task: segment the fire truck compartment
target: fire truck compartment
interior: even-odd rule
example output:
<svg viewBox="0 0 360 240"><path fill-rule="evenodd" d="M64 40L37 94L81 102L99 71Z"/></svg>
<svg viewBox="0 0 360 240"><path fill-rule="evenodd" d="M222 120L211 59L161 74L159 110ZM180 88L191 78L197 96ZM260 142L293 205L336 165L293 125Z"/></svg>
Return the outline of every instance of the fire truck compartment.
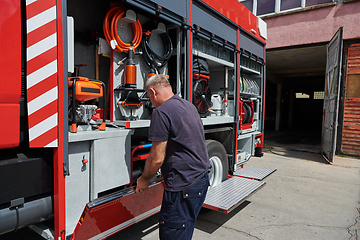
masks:
<svg viewBox="0 0 360 240"><path fill-rule="evenodd" d="M251 195L265 185L265 182L258 181L239 177L233 177L211 188L209 188L203 207L211 209L217 211L225 213L229 213L243 202Z"/></svg>
<svg viewBox="0 0 360 240"><path fill-rule="evenodd" d="M9 152L2 152L1 158L5 158L8 156L9 159L0 161L0 193L0 235L4 233L10 232L28 225L49 219L53 214L53 174L51 157L46 158L52 151L42 151L38 149L35 151L29 151L22 153L18 153L16 157L9 157L14 155ZM39 152L43 153L42 157L37 157Z"/></svg>
<svg viewBox="0 0 360 240"><path fill-rule="evenodd" d="M131 131L124 129L108 129L105 131L87 131L75 133L69 133L69 169L70 175L66 177L65 181L66 195L66 209L67 223L66 232L73 232L84 208L85 204L97 198L99 193L111 189L125 185L130 183L130 154L131 150L130 139Z"/></svg>
<svg viewBox="0 0 360 240"><path fill-rule="evenodd" d="M0 209L4 206L8 207L11 201L18 198L25 198L23 199L33 198L45 194L51 194L53 190L52 184L53 186L52 168L51 163L44 158L32 157L27 158L24 154L21 154L19 158L15 158L7 160L0 161L0 182L3 184L0 184Z"/></svg>
<svg viewBox="0 0 360 240"><path fill-rule="evenodd" d="M251 156L254 156L255 152L254 147L256 143L255 139L255 135L251 135L247 134L248 135L240 135L238 136L237 155L236 166L239 167L249 160Z"/></svg>

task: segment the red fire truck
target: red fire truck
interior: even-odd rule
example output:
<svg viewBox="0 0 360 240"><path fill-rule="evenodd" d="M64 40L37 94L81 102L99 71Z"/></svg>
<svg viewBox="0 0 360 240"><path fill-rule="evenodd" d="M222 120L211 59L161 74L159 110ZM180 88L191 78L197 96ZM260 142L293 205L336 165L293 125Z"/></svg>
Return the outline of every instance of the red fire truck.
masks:
<svg viewBox="0 0 360 240"><path fill-rule="evenodd" d="M266 183L261 180L276 170L243 166L251 156L262 156L264 120L265 60L266 24L255 16L236 0L181 0L176 1L160 0L123 0L116 2L106 1L2 0L0 12L0 111L8 120L0 130L0 236L26 226L48 239L103 239L125 228L159 212L164 186L160 171L154 178L148 190L138 196L133 193L137 178L141 173L152 143L146 138L153 108L144 88L147 77L160 72L167 76L174 92L195 105L203 121L208 151L211 163L210 178L211 186L203 206L221 212L228 213Z"/></svg>

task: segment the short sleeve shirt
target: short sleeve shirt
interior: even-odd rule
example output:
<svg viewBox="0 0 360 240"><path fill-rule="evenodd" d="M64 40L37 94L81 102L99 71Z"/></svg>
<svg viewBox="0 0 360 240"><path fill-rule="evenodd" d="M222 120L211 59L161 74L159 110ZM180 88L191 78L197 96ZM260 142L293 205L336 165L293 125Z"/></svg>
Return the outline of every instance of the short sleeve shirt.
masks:
<svg viewBox="0 0 360 240"><path fill-rule="evenodd" d="M169 191L181 191L194 185L208 171L210 164L207 152L203 124L197 110L194 105L176 95L175 95L156 108L151 117L151 122L149 130L149 141L167 141L166 155L161 170L166 185L165 189Z"/></svg>

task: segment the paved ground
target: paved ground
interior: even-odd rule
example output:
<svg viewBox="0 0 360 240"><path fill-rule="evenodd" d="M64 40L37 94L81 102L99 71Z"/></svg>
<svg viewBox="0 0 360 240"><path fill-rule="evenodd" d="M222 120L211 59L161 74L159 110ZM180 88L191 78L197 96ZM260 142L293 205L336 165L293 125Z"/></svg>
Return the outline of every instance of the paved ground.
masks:
<svg viewBox="0 0 360 240"><path fill-rule="evenodd" d="M346 239L353 240L360 239L360 160L356 159L335 157L334 164L330 165L317 153L304 145L305 149L291 150L276 146L266 151L263 158L253 158L245 165L250 166L257 166L277 169L277 171L265 179L266 185L241 205L228 215L204 209L200 212L196 226L193 239L219 240L224 239L238 239L251 240L256 239L269 240L310 239L341 240ZM158 239L158 229L157 225L158 215L155 215L109 238L111 240L127 239L131 240L148 239ZM21 229L18 234L1 235L0 240L11 239L41 239L27 229Z"/></svg>
<svg viewBox="0 0 360 240"><path fill-rule="evenodd" d="M321 131L316 130L301 130L283 131L275 132L277 131L266 130L265 133L265 145L271 147L285 148L289 150L304 151L306 152L319 153L321 152Z"/></svg>
<svg viewBox="0 0 360 240"><path fill-rule="evenodd" d="M200 212L196 226L193 239L242 239L246 240L259 239L269 240L310 239L338 240L347 239L354 240L360 238L360 160L345 158L335 158L335 164L330 165L318 154L287 150L280 148L274 148L271 152L267 151L263 158L252 158L246 165L251 166L258 166L272 168L277 168L277 171L264 180L266 185L236 209L228 215L204 209ZM109 239L158 239L157 215L150 218L119 233Z"/></svg>

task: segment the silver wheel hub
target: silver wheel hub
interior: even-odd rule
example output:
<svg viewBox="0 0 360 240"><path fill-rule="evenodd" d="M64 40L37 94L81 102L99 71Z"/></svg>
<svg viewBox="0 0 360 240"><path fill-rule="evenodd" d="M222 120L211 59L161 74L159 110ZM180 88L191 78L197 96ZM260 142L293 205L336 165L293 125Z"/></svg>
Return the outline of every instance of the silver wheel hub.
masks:
<svg viewBox="0 0 360 240"><path fill-rule="evenodd" d="M209 159L210 161L210 167L209 178L210 186L213 187L217 185L222 182L222 178L223 168L222 163L219 157L215 156L213 156Z"/></svg>

